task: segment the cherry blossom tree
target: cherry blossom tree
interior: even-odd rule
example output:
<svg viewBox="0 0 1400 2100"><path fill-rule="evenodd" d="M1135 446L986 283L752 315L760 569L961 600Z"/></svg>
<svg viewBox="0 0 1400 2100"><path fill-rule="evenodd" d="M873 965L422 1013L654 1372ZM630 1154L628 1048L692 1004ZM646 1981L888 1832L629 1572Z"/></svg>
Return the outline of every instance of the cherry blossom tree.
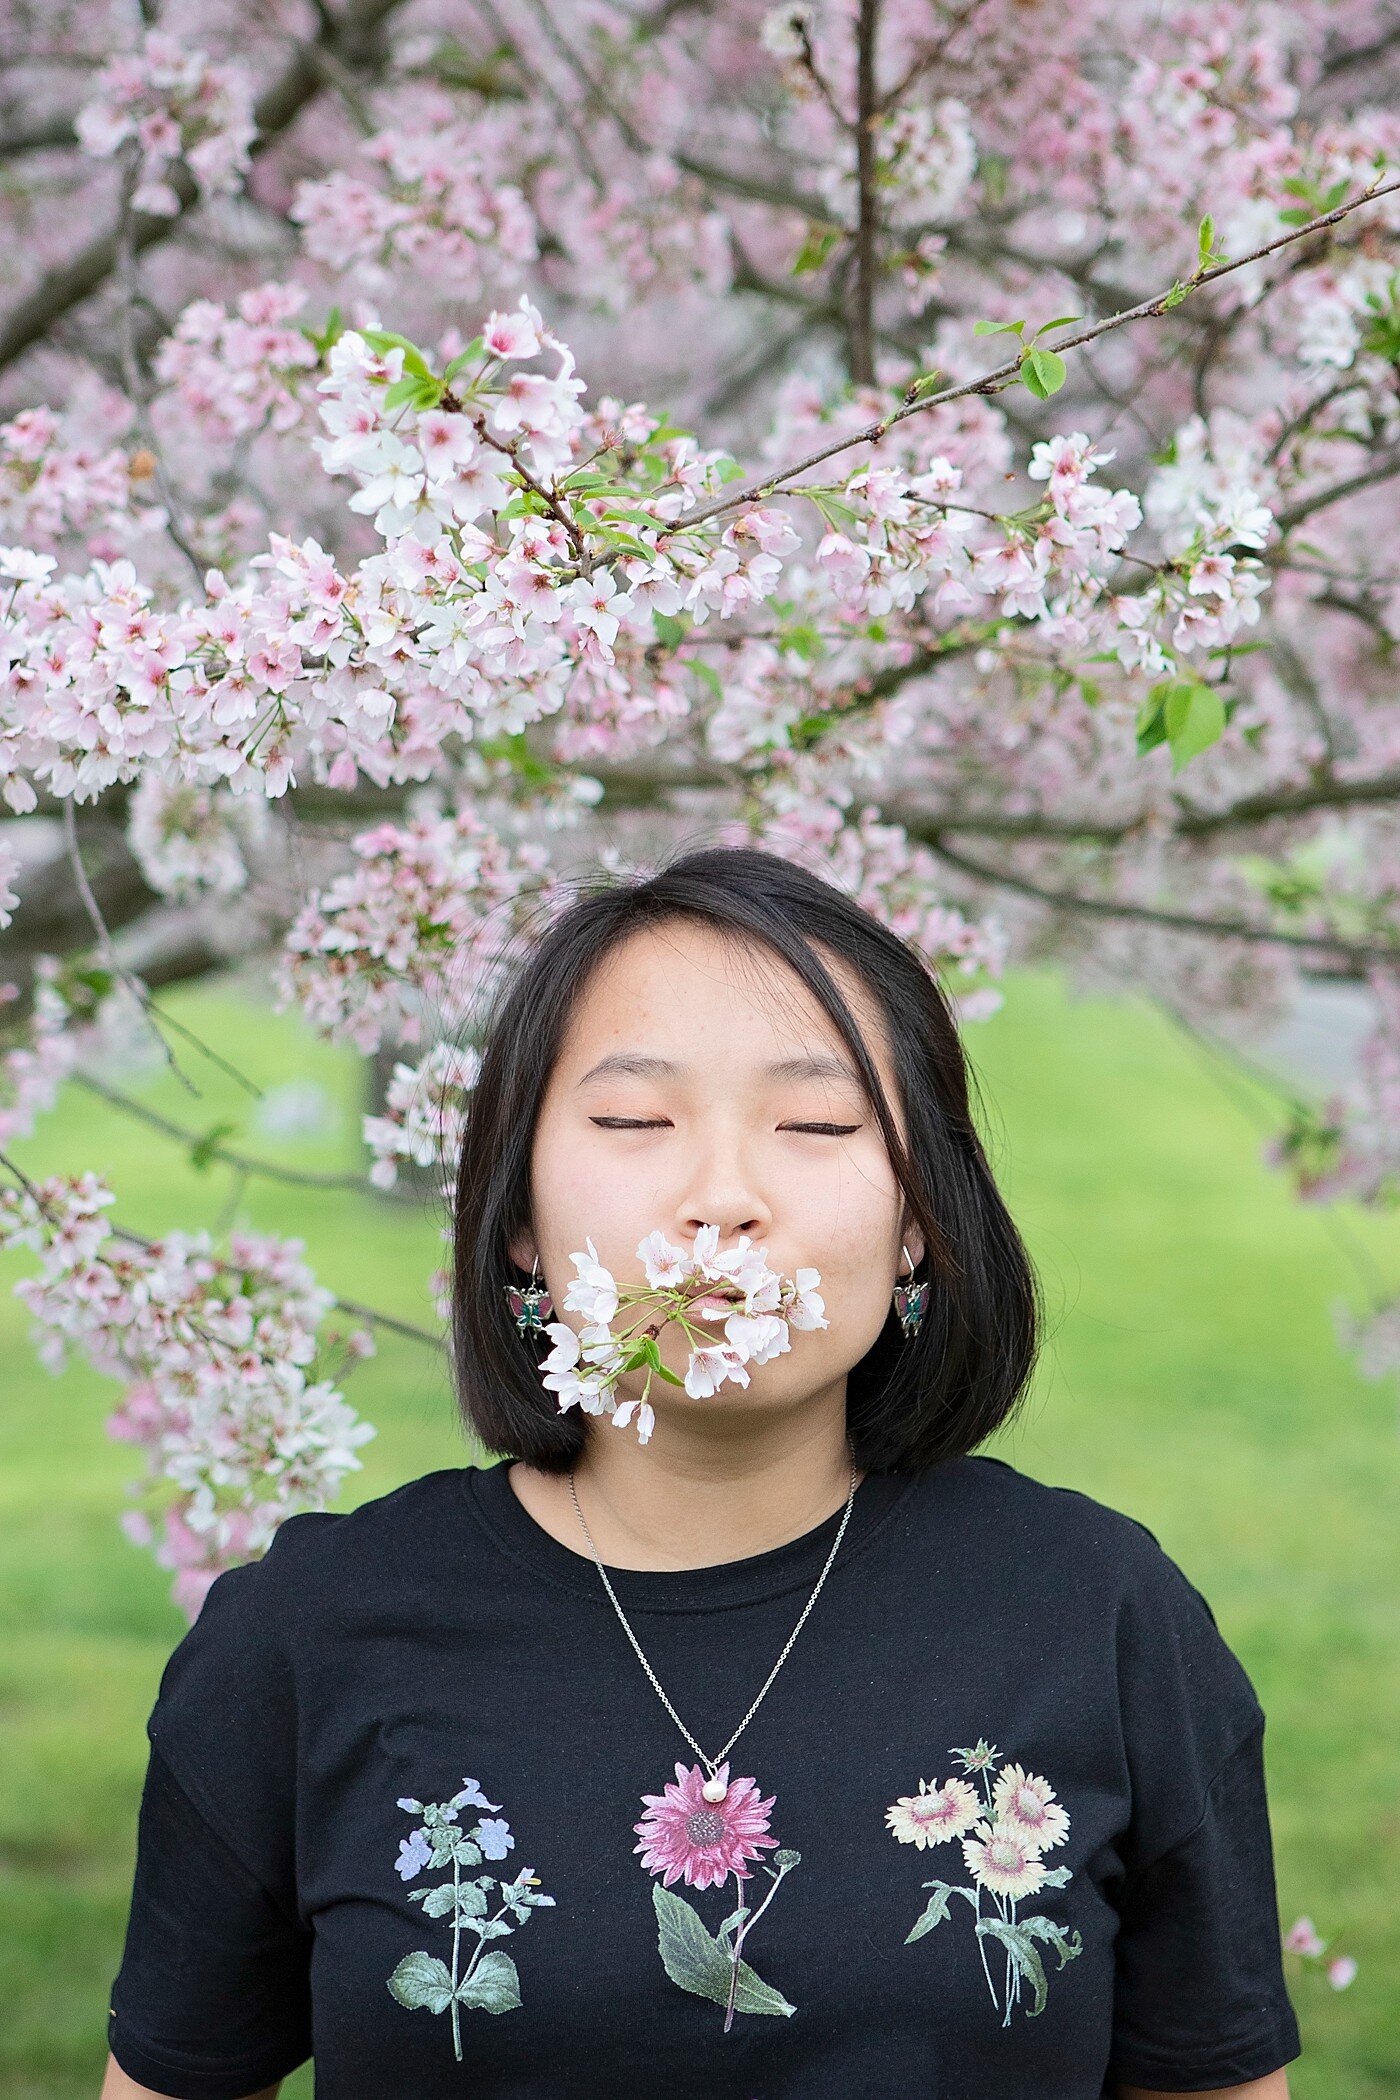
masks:
<svg viewBox="0 0 1400 2100"><path fill-rule="evenodd" d="M271 957L282 1000L390 1076L364 1123L368 1183L446 1173L473 1082L482 1005L590 870L642 868L676 836L764 846L844 887L919 951L971 1025L998 1009L1007 965L1054 956L1081 986L1145 987L1189 1028L1248 1036L1319 975L1367 985L1375 1018L1353 1087L1282 1117L1267 1154L1305 1200L1393 1203L1400 1182L1400 718L1391 713L1400 595L1393 484L1400 473L1400 33L1382 0L1109 7L1100 0L459 0L190 0L158 10L9 3L0 143L10 235L0 262L1 909L7 950L0 1145L31 1135L70 1077L99 1085L103 1048L136 1026L179 1048L161 989L248 956ZM76 1347L123 1388L109 1428L147 1450L149 1488L123 1522L158 1553L191 1614L221 1567L264 1549L278 1522L332 1495L368 1434L340 1387L385 1315L336 1302L292 1242L123 1233L96 1176L31 1178L5 1152L0 1237L38 1259L22 1289L49 1361ZM1379 1301L1345 1336L1375 1376L1400 1368L1400 1302ZM211 1141L240 1172L281 1170Z"/></svg>

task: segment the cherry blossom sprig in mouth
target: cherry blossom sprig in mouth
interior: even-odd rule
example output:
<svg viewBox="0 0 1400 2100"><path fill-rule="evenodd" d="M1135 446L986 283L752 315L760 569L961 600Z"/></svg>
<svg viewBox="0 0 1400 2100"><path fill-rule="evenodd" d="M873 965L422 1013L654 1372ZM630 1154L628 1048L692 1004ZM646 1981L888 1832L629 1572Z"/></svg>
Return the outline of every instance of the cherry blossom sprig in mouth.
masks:
<svg viewBox="0 0 1400 2100"><path fill-rule="evenodd" d="M635 1250L645 1269L645 1285L620 1285L600 1260L591 1237L569 1257L579 1272L565 1294L564 1307L586 1316L581 1330L556 1320L544 1327L554 1346L540 1364L544 1386L555 1392L561 1413L576 1404L590 1414L610 1414L615 1428L634 1423L640 1443L649 1442L656 1419L648 1398L653 1377L682 1388L694 1398L711 1397L726 1381L749 1385L748 1365L764 1363L791 1348L790 1329L827 1328L818 1269L799 1266L790 1280L768 1268L764 1250L741 1233L732 1249L718 1250L719 1227L707 1224L696 1233L691 1251L673 1245L659 1229L645 1236ZM690 1363L683 1378L662 1364L658 1339L669 1323L677 1324L690 1344ZM618 1402L615 1388L620 1377L633 1370L645 1371L642 1396ZM723 1323L722 1342L703 1329Z"/></svg>

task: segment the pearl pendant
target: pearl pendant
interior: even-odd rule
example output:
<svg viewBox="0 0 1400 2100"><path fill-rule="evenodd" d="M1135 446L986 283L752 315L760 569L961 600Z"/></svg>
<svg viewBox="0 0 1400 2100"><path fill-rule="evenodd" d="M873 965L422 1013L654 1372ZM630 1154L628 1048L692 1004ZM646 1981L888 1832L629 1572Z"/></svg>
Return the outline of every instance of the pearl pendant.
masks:
<svg viewBox="0 0 1400 2100"><path fill-rule="evenodd" d="M724 1800L728 1791L726 1783L716 1777L712 1777L703 1784L701 1790L703 1798L708 1802L717 1803Z"/></svg>

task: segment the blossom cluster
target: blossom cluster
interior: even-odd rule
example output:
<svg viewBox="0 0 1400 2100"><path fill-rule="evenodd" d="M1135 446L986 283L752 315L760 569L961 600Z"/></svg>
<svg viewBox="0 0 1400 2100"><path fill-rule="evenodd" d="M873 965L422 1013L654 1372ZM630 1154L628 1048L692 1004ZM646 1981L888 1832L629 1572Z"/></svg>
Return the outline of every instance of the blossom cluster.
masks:
<svg viewBox="0 0 1400 2100"><path fill-rule="evenodd" d="M306 903L287 934L280 963L279 992L284 1003L295 1002L319 1031L373 1053L383 1041L407 1045L419 1041L428 1002L440 1032L466 1019L519 953L531 930L544 925L565 894L542 848L525 840L512 848L466 803L449 816L423 817L404 825L385 823L353 838L354 865Z"/></svg>
<svg viewBox="0 0 1400 2100"><path fill-rule="evenodd" d="M318 365L319 354L309 333L295 321L309 297L305 286L270 281L242 293L231 309L215 299L194 300L182 310L170 334L162 339L154 360L154 373L201 432L224 441L241 437L267 426L278 433L290 429L304 413L297 383Z"/></svg>
<svg viewBox="0 0 1400 2100"><path fill-rule="evenodd" d="M1285 1952L1295 1954L1305 1961L1321 1963L1329 1943L1319 1935L1311 1918L1305 1915L1299 1917L1283 1937L1282 1944ZM1348 1988L1358 1974L1358 1963L1353 1956L1335 1955L1326 1963L1325 1972L1329 1984L1334 1991Z"/></svg>
<svg viewBox="0 0 1400 2100"><path fill-rule="evenodd" d="M383 1113L362 1118L363 1140L373 1159L368 1178L373 1186L388 1190L395 1185L401 1160L425 1167L448 1168L458 1153L473 1090L480 1072L480 1055L474 1048L439 1042L418 1067L396 1061L384 1095Z"/></svg>
<svg viewBox="0 0 1400 2100"><path fill-rule="evenodd" d="M251 81L238 62L218 62L161 30L148 30L137 50L113 58L99 73L91 96L78 113L75 126L82 149L97 157L112 157L130 140L139 150L138 180L131 199L136 209L157 216L174 216L181 210L181 198L168 178L173 165L183 163L204 193L231 193L240 188L250 162L250 148L255 135Z"/></svg>
<svg viewBox="0 0 1400 2100"><path fill-rule="evenodd" d="M645 1236L636 1249L645 1271L645 1286L621 1286L600 1260L591 1237L570 1257L579 1273L566 1290L564 1308L584 1315L580 1329L561 1321L544 1323L553 1348L541 1362L542 1383L555 1394L560 1413L577 1404L585 1413L610 1415L614 1427L625 1428L635 1417L639 1443L647 1443L656 1419L647 1396L654 1375L698 1398L711 1397L726 1382L749 1385L748 1363L762 1364L792 1348L789 1327L808 1330L827 1327L816 1268L800 1266L789 1280L769 1270L762 1250L741 1233L734 1247L720 1253L718 1225L699 1228L691 1251L674 1246L659 1229ZM657 1337L674 1320L689 1345L689 1363L683 1379L662 1364ZM618 1402L615 1389L620 1377L637 1369L645 1373L641 1397ZM623 1305L645 1311L619 1337L612 1328ZM695 1323L723 1324L724 1340L716 1343Z"/></svg>
<svg viewBox="0 0 1400 2100"><path fill-rule="evenodd" d="M42 1360L56 1372L76 1345L98 1371L123 1381L123 1398L107 1424L110 1435L145 1448L148 1472L122 1525L136 1544L157 1542L157 1560L175 1573L174 1599L193 1619L218 1572L266 1550L278 1526L292 1513L326 1506L348 1471L361 1467L355 1450L377 1432L357 1416L321 1363L326 1348L317 1333L335 1301L304 1264L301 1241L234 1233L226 1256L214 1253L209 1234L173 1232L152 1243L116 1238L105 1212L116 1199L99 1177L91 1173L0 1190L0 1248L27 1247L39 1253L40 1271L14 1286L36 1323ZM373 1352L370 1334L357 1328L338 1340L347 1364Z"/></svg>

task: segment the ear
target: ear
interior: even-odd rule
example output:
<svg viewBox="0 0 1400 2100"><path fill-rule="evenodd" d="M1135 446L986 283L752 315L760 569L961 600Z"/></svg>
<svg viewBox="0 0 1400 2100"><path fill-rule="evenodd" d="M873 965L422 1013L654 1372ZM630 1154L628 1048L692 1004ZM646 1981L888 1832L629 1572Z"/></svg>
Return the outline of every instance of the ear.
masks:
<svg viewBox="0 0 1400 2100"><path fill-rule="evenodd" d="M901 1245L899 1257L902 1266L903 1258L903 1248L907 1247L915 1270L923 1258L927 1247L924 1238L913 1221L909 1220L901 1234Z"/></svg>
<svg viewBox="0 0 1400 2100"><path fill-rule="evenodd" d="M512 1238L508 1244L508 1251L513 1262L528 1274L531 1270L538 1257L538 1250L532 1235L526 1230Z"/></svg>

